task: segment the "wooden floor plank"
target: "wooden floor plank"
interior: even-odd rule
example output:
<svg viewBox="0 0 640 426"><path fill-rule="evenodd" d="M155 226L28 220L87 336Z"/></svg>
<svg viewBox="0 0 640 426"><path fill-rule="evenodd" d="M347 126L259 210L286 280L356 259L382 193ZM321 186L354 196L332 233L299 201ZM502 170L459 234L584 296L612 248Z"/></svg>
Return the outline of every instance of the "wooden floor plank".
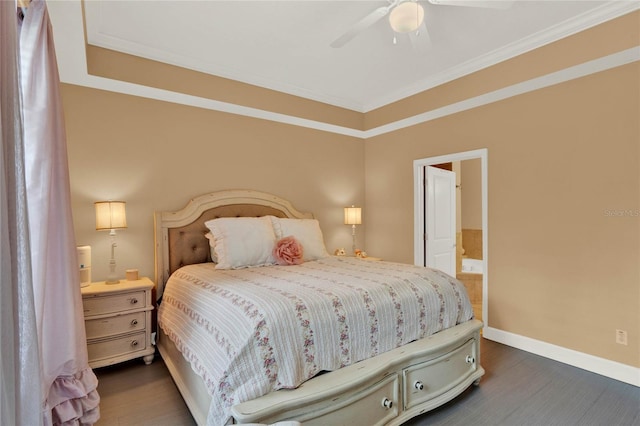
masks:
<svg viewBox="0 0 640 426"><path fill-rule="evenodd" d="M99 380L98 391L101 398L100 408L102 416L96 426L155 425L180 426L190 426L195 424L180 394L160 357L156 357L153 363L148 366L138 359L114 366L95 370Z"/></svg>
<svg viewBox="0 0 640 426"><path fill-rule="evenodd" d="M607 424L611 418L613 412L615 414L616 422L620 425L640 426L640 414L637 409L640 405L640 399L638 396L638 388L628 384L616 381L608 380L605 388L600 397L586 412L579 422L580 426L597 426Z"/></svg>

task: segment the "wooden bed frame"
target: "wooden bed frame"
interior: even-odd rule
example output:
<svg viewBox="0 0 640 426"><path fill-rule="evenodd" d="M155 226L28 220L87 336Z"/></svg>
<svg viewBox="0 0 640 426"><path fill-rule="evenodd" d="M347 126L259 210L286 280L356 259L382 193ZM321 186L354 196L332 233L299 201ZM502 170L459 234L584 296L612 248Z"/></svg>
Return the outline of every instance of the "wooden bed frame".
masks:
<svg viewBox="0 0 640 426"><path fill-rule="evenodd" d="M271 423L287 420L298 421L307 425L351 425L356 424L399 425L411 418L433 409L453 399L473 383L477 385L485 370L480 365L480 330L483 322L472 320L412 343L332 372L320 375L306 382L296 389L275 391L254 400L238 404L232 408L233 423ZM289 202L274 195L250 190L233 190L213 193L192 199L186 207L176 212L155 213L156 277L158 298L162 295L165 284L172 272L184 265L210 261L208 240L203 236L207 231L204 222L216 217L262 216L269 214L281 217L312 218L312 214L298 211ZM197 424L205 424L211 398L201 380L169 339L158 328L158 349Z"/></svg>

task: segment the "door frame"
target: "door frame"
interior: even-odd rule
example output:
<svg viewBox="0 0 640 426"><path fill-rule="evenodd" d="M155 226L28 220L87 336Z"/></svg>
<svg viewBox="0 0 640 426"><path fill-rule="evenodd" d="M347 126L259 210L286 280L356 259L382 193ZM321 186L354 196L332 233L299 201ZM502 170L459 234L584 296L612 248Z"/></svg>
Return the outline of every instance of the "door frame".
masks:
<svg viewBox="0 0 640 426"><path fill-rule="evenodd" d="M425 225L425 201L424 194L427 189L423 189L424 181L424 167L444 163L476 159L481 159L481 182L483 242L483 273L482 306L482 316L485 326L488 326L488 260L489 256L488 248L488 148L480 149L414 160L413 164L414 174L414 265L425 266L426 261L424 245Z"/></svg>

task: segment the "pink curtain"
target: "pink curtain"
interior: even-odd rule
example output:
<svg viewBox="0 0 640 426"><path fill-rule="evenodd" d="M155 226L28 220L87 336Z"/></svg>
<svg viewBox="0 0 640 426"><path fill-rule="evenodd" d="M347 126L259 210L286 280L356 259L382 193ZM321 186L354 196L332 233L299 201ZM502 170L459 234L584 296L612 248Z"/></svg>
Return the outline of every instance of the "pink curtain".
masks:
<svg viewBox="0 0 640 426"><path fill-rule="evenodd" d="M15 3L0 0L0 240L0 425L38 425L42 423L42 400L38 391L41 387L40 362L35 315L29 245L26 187L24 172L24 154L23 131L19 85L19 61L17 17Z"/></svg>
<svg viewBox="0 0 640 426"><path fill-rule="evenodd" d="M93 424L99 417L97 379L88 364L81 294L70 198L70 190L64 122L53 36L46 6L44 0L33 0L29 6L20 33L20 57L25 149L25 169L34 303L41 360L42 395L44 424Z"/></svg>

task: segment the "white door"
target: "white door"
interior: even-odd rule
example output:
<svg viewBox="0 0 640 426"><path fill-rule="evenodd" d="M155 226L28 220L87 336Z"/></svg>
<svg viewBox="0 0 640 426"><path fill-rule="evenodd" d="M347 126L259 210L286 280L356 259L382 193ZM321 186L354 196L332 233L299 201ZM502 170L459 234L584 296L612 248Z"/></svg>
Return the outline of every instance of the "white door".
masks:
<svg viewBox="0 0 640 426"><path fill-rule="evenodd" d="M426 181L425 189L426 193L424 198L426 206L426 233L425 240L426 266L438 269L452 276L456 277L456 173L433 167L427 166L425 171Z"/></svg>

